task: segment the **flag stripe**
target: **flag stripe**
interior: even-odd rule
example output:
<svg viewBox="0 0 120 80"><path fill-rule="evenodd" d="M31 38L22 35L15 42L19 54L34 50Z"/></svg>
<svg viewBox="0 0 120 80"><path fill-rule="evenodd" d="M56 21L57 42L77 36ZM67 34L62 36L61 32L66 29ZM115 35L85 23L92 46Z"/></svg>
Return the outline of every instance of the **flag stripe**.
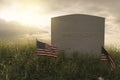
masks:
<svg viewBox="0 0 120 80"><path fill-rule="evenodd" d="M109 55L109 58L111 62L111 66L114 68L116 68L116 65L112 57Z"/></svg>
<svg viewBox="0 0 120 80"><path fill-rule="evenodd" d="M52 55L48 54L50 55L43 53L44 54L40 53L41 54L38 53L37 55L45 56L56 57L58 56L56 55Z"/></svg>
<svg viewBox="0 0 120 80"><path fill-rule="evenodd" d="M102 61L108 61L110 65L111 70L115 69L116 67L116 63L115 62L108 52L102 47L102 51L101 58Z"/></svg>
<svg viewBox="0 0 120 80"><path fill-rule="evenodd" d="M45 43L44 43L37 41L37 52L36 50L37 55L46 56L57 57L57 47L51 46Z"/></svg>

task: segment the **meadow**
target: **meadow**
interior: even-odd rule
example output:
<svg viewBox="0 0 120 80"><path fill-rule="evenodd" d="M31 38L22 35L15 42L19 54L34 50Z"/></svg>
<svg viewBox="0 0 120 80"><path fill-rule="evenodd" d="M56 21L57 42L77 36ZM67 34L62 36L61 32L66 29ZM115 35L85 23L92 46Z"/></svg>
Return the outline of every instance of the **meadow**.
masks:
<svg viewBox="0 0 120 80"><path fill-rule="evenodd" d="M106 61L100 61L100 59L93 56L83 55L78 55L78 53L76 52L70 57L66 57L65 52L60 50L57 58L42 56L37 56L35 52L36 52L36 42L33 40L17 40L17 41L10 42L12 41L0 41L0 80L97 80L97 79L99 75L103 77L104 77L105 80L120 80L120 50L115 48L116 47L106 47L108 51L115 60L117 67L115 70L111 71L110 70L109 63Z"/></svg>

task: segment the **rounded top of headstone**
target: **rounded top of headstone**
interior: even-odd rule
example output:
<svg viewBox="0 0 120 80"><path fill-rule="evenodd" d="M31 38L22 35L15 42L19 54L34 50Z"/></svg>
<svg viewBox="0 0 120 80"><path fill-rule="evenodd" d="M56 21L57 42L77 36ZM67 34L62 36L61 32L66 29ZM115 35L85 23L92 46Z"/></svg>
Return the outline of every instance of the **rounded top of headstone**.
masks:
<svg viewBox="0 0 120 80"><path fill-rule="evenodd" d="M58 18L74 18L72 17L77 18L78 17L79 18L83 18L81 17L87 18L91 18L95 19L93 18L102 19L106 19L103 17L97 16L85 14L68 14L70 15L65 15L54 17L51 19Z"/></svg>

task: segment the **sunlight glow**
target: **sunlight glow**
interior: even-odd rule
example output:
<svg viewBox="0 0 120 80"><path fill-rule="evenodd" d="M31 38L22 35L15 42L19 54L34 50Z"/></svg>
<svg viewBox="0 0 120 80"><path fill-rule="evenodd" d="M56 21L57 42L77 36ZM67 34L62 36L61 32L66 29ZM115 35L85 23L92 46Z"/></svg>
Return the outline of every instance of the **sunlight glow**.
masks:
<svg viewBox="0 0 120 80"><path fill-rule="evenodd" d="M45 26L50 25L50 16L46 14L44 14L42 13L43 9L39 7L32 5L33 6L28 6L27 8L23 10L24 9L19 9L14 6L10 7L11 8L2 9L0 12L0 18L1 18L7 21L15 21L20 23L24 25L37 26ZM36 11L38 10L42 10L40 11L39 12L39 13ZM38 14L40 13L41 11L41 14Z"/></svg>

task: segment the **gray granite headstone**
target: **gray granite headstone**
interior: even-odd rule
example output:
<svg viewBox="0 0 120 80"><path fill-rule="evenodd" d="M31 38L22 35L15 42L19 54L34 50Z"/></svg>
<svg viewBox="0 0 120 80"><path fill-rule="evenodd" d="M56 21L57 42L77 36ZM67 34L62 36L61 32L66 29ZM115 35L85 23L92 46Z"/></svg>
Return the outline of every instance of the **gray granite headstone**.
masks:
<svg viewBox="0 0 120 80"><path fill-rule="evenodd" d="M92 53L96 55L100 55L101 53L101 47L104 46L104 32L105 22L105 18L101 17L94 16L81 14L70 14L72 15L67 15L63 16L53 17L51 20L51 44L57 46L59 50L63 50L71 52L78 51L78 52L92 54Z"/></svg>

